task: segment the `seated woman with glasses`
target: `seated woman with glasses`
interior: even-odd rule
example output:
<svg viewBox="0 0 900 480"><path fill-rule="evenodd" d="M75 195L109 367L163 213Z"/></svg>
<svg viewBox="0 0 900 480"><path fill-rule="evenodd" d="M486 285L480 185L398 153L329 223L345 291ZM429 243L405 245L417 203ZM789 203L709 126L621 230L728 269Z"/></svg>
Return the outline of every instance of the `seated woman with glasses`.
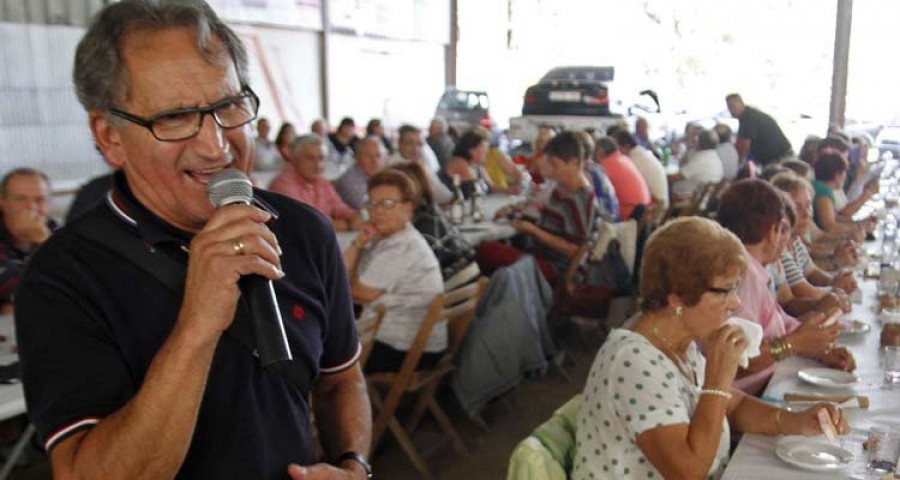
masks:
<svg viewBox="0 0 900 480"><path fill-rule="evenodd" d="M344 253L345 266L349 277L352 298L357 303L365 305L362 316L375 315L374 306L383 305L387 311L376 336L376 341L366 366L367 372L398 371L406 354L411 347L431 303L444 289L440 264L426 241L411 224L414 209L419 200L419 194L410 178L399 171L388 169L377 173L369 179L367 208L370 218ZM447 325L442 323L432 331L419 364L419 368L428 368L436 364L447 345Z"/></svg>
<svg viewBox="0 0 900 480"><path fill-rule="evenodd" d="M829 366L845 370L855 369L854 357L844 348L835 348L835 340L840 331L840 324L818 312L810 312L797 319L785 313L769 286L771 276L766 266L778 260L786 243L783 237L791 235L790 225L786 217L785 200L781 193L768 183L762 180L746 179L734 183L722 192L717 218L719 222L738 237L745 247L748 266L737 287L740 304L735 311L735 316L755 322L762 326L764 334L760 355L750 360L749 366L739 372L735 386L752 395L759 395L771 377L777 362L794 354L816 359Z"/></svg>
<svg viewBox="0 0 900 480"><path fill-rule="evenodd" d="M731 387L743 352L749 343L739 327L724 324L741 302L735 293L737 283L748 268L746 255L739 239L711 220L697 217L676 218L656 231L647 241L640 276L641 311L631 320L632 328L613 330L595 358L583 394L577 423L575 460L571 478L578 480L609 478L719 478L728 460L731 428L743 432L771 435L820 435L822 431L817 416L821 410L826 410L835 429L842 434L850 430L842 411L836 405L820 403L803 412L791 412L768 405ZM699 340L706 344L705 357L696 344Z"/></svg>

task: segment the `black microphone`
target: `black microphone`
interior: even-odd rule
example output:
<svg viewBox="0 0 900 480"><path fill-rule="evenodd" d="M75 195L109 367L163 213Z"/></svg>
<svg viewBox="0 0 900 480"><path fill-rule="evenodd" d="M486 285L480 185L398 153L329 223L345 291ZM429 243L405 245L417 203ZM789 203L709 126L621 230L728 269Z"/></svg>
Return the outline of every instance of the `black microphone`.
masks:
<svg viewBox="0 0 900 480"><path fill-rule="evenodd" d="M288 343L281 315L277 303L272 281L256 274L243 276L239 281L239 287L248 306L260 360L263 367L279 362L292 360L292 355ZM251 204L253 196L252 183L244 173L235 169L225 169L212 175L208 185L208 192L211 203L217 208L235 204Z"/></svg>

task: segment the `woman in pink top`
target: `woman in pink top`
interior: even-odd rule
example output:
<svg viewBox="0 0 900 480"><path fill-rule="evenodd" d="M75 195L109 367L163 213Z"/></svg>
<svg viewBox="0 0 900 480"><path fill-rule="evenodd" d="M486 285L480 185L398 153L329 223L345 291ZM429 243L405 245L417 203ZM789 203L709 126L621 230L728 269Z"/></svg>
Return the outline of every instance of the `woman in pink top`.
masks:
<svg viewBox="0 0 900 480"><path fill-rule="evenodd" d="M305 135L298 138L289 149L290 161L269 185L269 190L298 200L315 208L324 215L330 218L336 231L357 230L361 222L360 214L343 202L330 182L321 177L324 166L325 147L321 138L314 135Z"/></svg>
<svg viewBox="0 0 900 480"><path fill-rule="evenodd" d="M650 204L652 199L646 181L628 157L619 152L617 142L612 137L604 137L597 140L594 152L594 161L604 168L615 190L619 205L620 217L623 221L629 219L633 210L640 205L646 206Z"/></svg>
<svg viewBox="0 0 900 480"><path fill-rule="evenodd" d="M748 255L748 269L741 281L738 292L742 304L733 315L759 323L763 327L764 335L760 356L751 359L749 367L740 371L734 385L750 394L759 395L772 375L776 362L795 354L816 359L828 366L845 370L855 369L855 362L851 354L843 347L835 347L835 341L840 329L838 322L826 327L829 319L817 312L805 315L798 320L783 311L769 287L770 276L765 266L779 258L783 244L782 237L791 233L786 217L784 199L774 187L761 180L748 179L735 182L722 193L717 219L725 227L737 235L743 243Z"/></svg>

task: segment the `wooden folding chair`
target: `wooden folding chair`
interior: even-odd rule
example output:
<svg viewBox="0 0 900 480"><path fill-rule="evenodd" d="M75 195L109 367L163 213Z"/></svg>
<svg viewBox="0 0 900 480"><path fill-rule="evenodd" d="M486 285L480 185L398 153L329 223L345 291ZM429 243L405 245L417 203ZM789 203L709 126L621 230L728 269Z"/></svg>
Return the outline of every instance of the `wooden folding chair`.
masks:
<svg viewBox="0 0 900 480"><path fill-rule="evenodd" d="M465 456L469 452L460 436L434 397L442 381L454 370L454 359L461 346L467 331L474 317L476 308L487 283L487 279L482 277L479 281L436 296L432 303L415 339L398 372L381 372L367 375L370 397L377 412L373 426L372 439L372 448L375 449L386 430L390 430L423 479L434 478L409 437L415 430L426 412L430 412L443 430L450 438L455 450ZM423 370L416 369L433 328L445 322L448 329L448 346L434 368ZM406 393L416 394L417 398L405 427L400 425L395 413L402 397ZM388 386L387 394L382 398L378 390L379 386Z"/></svg>
<svg viewBox="0 0 900 480"><path fill-rule="evenodd" d="M356 324L358 335L362 350L359 361L360 367L364 368L374 345L376 336L384 317L386 311L384 305L378 305L374 308L376 314L368 318L357 320Z"/></svg>
<svg viewBox="0 0 900 480"><path fill-rule="evenodd" d="M730 183L730 181L724 178L721 182L715 184L700 206L698 214L699 215L709 218L714 218L718 209L719 201L719 197L721 193Z"/></svg>

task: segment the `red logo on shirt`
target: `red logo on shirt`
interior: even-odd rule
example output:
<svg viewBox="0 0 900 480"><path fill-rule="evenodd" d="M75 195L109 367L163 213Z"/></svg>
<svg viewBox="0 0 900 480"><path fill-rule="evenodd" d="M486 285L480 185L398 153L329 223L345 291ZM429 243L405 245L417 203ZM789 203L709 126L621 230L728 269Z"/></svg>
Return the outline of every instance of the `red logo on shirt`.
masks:
<svg viewBox="0 0 900 480"><path fill-rule="evenodd" d="M296 320L302 320L306 315L306 313L302 306L298 304L295 304L293 308L293 315Z"/></svg>

